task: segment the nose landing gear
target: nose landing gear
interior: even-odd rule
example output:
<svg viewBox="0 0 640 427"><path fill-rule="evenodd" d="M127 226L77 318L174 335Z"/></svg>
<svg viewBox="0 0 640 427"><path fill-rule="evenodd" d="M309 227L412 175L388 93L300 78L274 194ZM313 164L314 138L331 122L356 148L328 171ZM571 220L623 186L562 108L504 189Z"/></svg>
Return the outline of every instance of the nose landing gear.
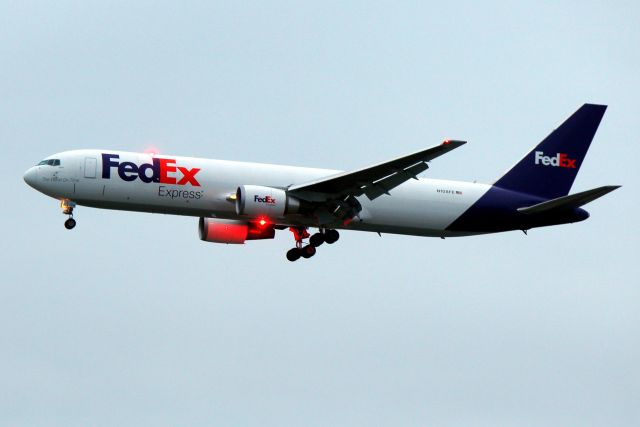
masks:
<svg viewBox="0 0 640 427"><path fill-rule="evenodd" d="M337 230L331 229L327 230L323 228L320 229L320 232L310 235L306 227L290 227L290 230L293 234L297 246L289 250L286 254L287 259L292 262L297 260L302 257L306 259L310 258L316 254L316 248L325 243L331 244L336 242L339 238L339 234ZM309 243L305 247L303 239L309 238Z"/></svg>
<svg viewBox="0 0 640 427"><path fill-rule="evenodd" d="M65 228L69 230L73 229L76 225L76 221L73 217L73 210L76 205L72 202L68 200L64 199L61 202L62 214L70 216L64 223Z"/></svg>

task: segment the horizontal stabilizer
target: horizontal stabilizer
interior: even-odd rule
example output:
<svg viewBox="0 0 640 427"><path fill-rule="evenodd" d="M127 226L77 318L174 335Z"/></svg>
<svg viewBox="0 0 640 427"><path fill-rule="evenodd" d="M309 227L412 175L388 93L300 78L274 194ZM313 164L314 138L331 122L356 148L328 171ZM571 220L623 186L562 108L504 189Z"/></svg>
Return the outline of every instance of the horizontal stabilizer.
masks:
<svg viewBox="0 0 640 427"><path fill-rule="evenodd" d="M528 214L534 214L546 212L553 210L557 210L572 209L580 207L615 190L621 186L605 186L601 187L574 194L561 197L546 201L532 206L520 208L517 211Z"/></svg>

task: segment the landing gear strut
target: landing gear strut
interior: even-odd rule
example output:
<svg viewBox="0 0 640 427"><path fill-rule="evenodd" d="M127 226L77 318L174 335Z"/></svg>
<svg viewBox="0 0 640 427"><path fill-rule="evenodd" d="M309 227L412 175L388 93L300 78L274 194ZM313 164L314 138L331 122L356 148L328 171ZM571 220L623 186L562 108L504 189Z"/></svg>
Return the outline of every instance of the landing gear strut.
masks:
<svg viewBox="0 0 640 427"><path fill-rule="evenodd" d="M286 254L287 259L292 262L297 260L301 257L306 259L310 258L316 254L316 248L320 246L325 242L329 244L335 243L339 239L339 235L338 231L331 229L327 230L323 228L320 229L320 232L310 235L306 227L290 227L290 230L293 234L297 246L289 250ZM309 243L305 246L304 239L309 238Z"/></svg>
<svg viewBox="0 0 640 427"><path fill-rule="evenodd" d="M76 221L73 217L73 210L76 204L64 198L61 202L62 211L64 215L68 215L69 217L64 223L65 228L69 230L73 229L76 225Z"/></svg>
<svg viewBox="0 0 640 427"><path fill-rule="evenodd" d="M290 231L293 233L296 244L296 246L288 251L286 255L287 259L292 262L298 260L300 257L309 258L315 255L315 247L310 245L304 246L304 239L308 238L310 235L308 232L306 227L289 227Z"/></svg>

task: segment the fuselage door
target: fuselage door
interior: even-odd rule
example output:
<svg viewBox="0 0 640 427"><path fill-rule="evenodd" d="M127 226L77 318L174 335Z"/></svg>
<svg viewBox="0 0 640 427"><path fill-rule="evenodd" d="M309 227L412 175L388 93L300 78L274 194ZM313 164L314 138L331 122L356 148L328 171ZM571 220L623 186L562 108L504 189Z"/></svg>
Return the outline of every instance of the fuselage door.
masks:
<svg viewBox="0 0 640 427"><path fill-rule="evenodd" d="M87 178L91 178L96 179L97 159L95 158L91 158L87 157L86 159L85 157L84 177Z"/></svg>

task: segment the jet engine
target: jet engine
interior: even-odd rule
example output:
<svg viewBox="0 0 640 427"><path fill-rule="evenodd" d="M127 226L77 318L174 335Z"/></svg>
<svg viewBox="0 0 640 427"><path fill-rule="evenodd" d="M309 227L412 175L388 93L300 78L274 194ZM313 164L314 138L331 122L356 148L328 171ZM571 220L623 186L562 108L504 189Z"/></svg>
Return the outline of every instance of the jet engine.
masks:
<svg viewBox="0 0 640 427"><path fill-rule="evenodd" d="M198 229L200 239L208 242L232 244L242 244L247 240L273 239L275 235L275 229L273 224L264 224L260 222L252 222L212 218L200 218Z"/></svg>
<svg viewBox="0 0 640 427"><path fill-rule="evenodd" d="M244 215L252 217L260 217L277 218L289 214L299 213L301 206L301 201L293 196L289 196L285 190L270 187L251 185L243 185L237 188L236 197L236 213L239 215Z"/></svg>

